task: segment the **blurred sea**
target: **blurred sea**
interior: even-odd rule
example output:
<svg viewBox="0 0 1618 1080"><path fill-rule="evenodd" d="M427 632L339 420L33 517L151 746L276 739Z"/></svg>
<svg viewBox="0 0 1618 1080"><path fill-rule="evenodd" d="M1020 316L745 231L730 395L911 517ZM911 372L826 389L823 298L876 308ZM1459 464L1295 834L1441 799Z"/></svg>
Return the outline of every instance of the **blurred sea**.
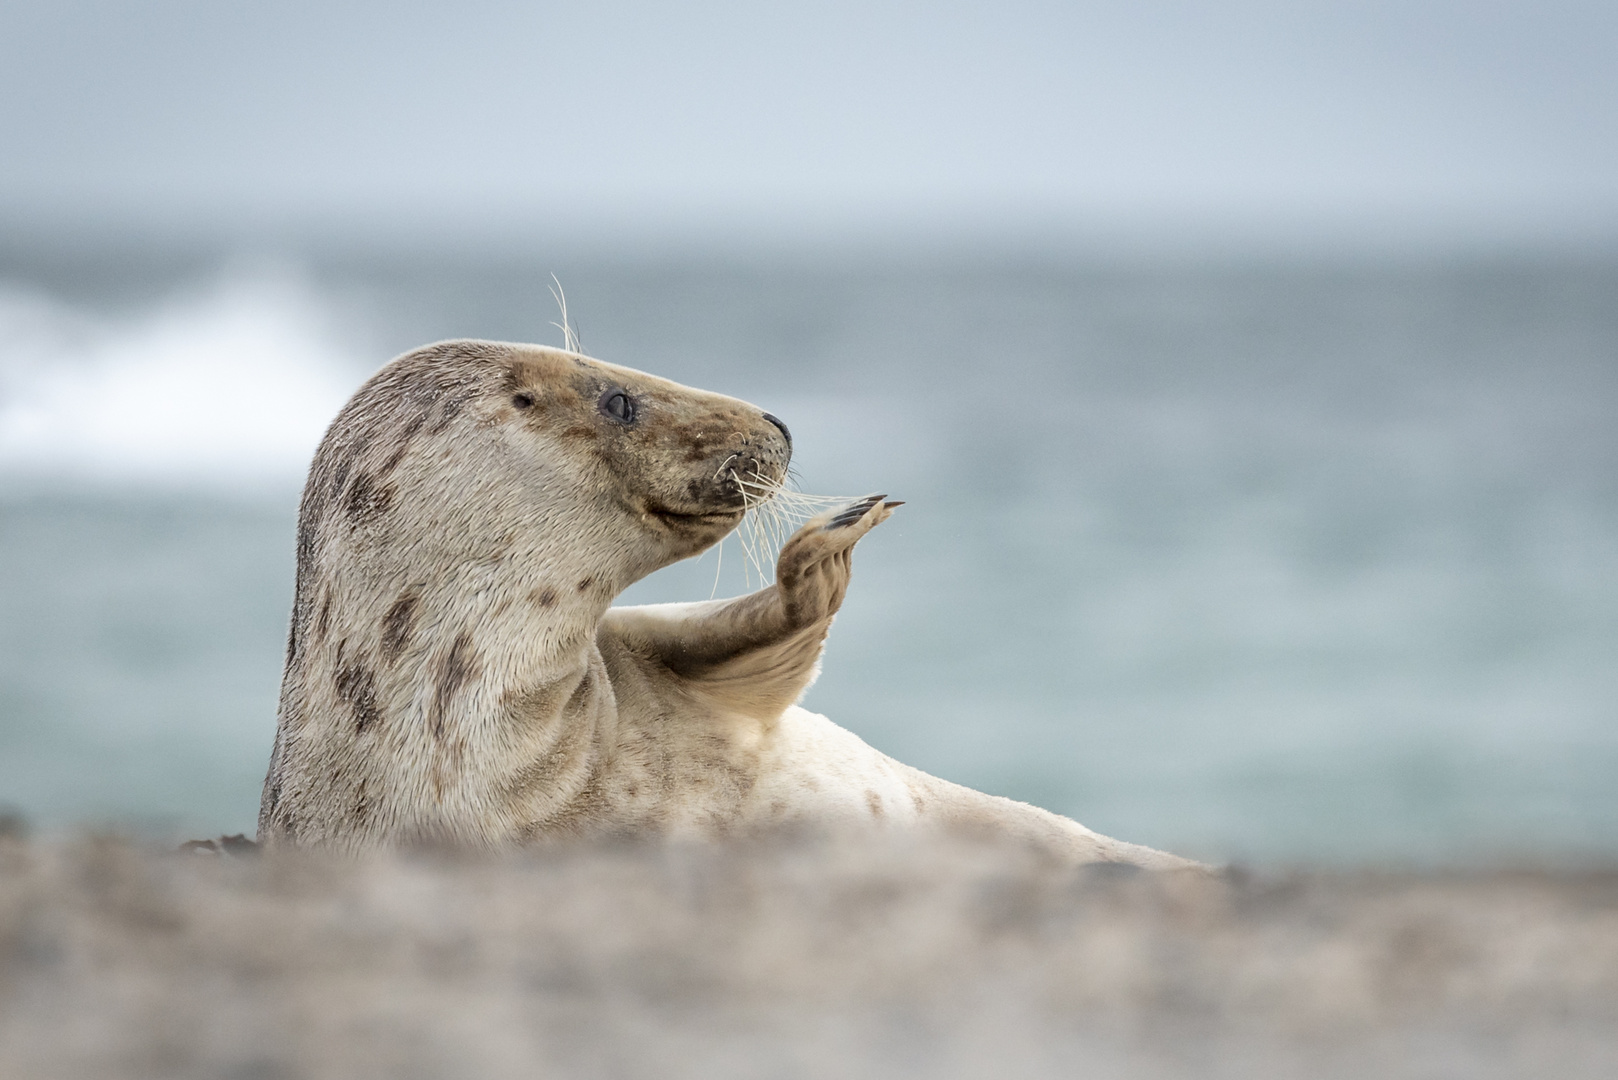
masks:
<svg viewBox="0 0 1618 1080"><path fill-rule="evenodd" d="M1618 261L1560 259L1185 259L654 257L611 260L342 252L248 261L15 245L0 257L0 799L44 826L111 821L168 835L252 831L271 735L291 588L293 523L301 472L325 424L353 387L388 356L437 337L470 336L560 342L548 273L559 274L587 352L756 402L792 425L802 489L828 495L885 491L908 505L860 546L854 585L807 703L903 761L964 783L1051 807L1108 834L1209 858L1274 862L1438 864L1618 858ZM625 601L706 598L717 586L713 554L641 582ZM738 545L727 543L719 594L746 588Z"/></svg>

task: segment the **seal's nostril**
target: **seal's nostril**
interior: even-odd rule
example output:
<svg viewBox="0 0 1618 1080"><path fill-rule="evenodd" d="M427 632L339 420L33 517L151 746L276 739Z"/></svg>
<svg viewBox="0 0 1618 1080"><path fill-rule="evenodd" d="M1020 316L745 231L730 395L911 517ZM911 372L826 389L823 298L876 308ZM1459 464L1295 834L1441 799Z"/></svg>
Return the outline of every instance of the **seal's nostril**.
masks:
<svg viewBox="0 0 1618 1080"><path fill-rule="evenodd" d="M765 411L763 418L779 429L782 434L785 438L789 448L791 447L792 441L790 432L786 425L777 417Z"/></svg>

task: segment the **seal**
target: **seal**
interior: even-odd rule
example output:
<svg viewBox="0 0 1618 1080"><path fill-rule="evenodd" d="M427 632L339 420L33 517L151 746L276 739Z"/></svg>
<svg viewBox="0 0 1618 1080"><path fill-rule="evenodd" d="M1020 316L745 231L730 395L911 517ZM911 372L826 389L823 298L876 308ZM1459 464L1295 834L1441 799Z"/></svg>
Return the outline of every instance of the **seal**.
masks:
<svg viewBox="0 0 1618 1080"><path fill-rule="evenodd" d="M1052 812L957 786L889 759L846 730L795 705L817 674L824 641L848 587L852 547L900 505L877 494L809 520L781 549L773 585L733 600L612 608L613 598L649 572L712 547L741 522L755 495L781 487L792 449L786 424L752 405L569 352L537 346L465 340L433 344L394 359L362 386L336 417L315 455L300 504L295 592L274 744L258 818L260 843L356 850L418 842L494 847L606 834L711 838L781 826L928 827L1004 832L1075 862L1121 862L1161 868L1195 863L1102 836Z"/></svg>

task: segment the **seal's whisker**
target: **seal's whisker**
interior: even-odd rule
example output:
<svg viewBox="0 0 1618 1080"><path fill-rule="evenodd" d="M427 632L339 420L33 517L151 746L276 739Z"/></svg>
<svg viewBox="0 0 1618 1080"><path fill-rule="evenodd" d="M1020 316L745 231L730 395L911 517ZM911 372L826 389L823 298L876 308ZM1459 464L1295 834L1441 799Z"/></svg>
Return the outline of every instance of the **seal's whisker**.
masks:
<svg viewBox="0 0 1618 1080"><path fill-rule="evenodd" d="M733 468L730 473L730 479L735 482L742 496L744 507L743 525L737 534L744 551L744 585L750 589L752 569L756 568L761 580L760 588L771 577L764 564L764 554L770 541L767 530L763 524L764 508L768 506L772 493L767 489L754 490L760 486L743 479Z"/></svg>
<svg viewBox="0 0 1618 1080"><path fill-rule="evenodd" d="M759 574L761 588L768 584L773 578L775 548L767 524L767 511L768 503L764 503L753 517L754 527L753 532L754 562Z"/></svg>
<svg viewBox="0 0 1618 1080"><path fill-rule="evenodd" d="M845 506L859 499L851 496L825 496L809 495L776 487L768 487L738 478L738 484L751 496L763 496L759 501L767 500L790 518L806 518L826 509Z"/></svg>
<svg viewBox="0 0 1618 1080"><path fill-rule="evenodd" d="M752 589L752 573L755 569L761 578L760 588L764 574L763 561L760 549L760 538L755 527L744 531L741 535L747 557L748 569L744 571L747 587ZM756 523L757 517L749 519Z"/></svg>
<svg viewBox="0 0 1618 1080"><path fill-rule="evenodd" d="M776 528L777 510L772 501L761 505L756 519L760 538L760 545L765 556L777 555L782 545Z"/></svg>
<svg viewBox="0 0 1618 1080"><path fill-rule="evenodd" d="M551 324L562 330L564 335L564 350L582 354L582 345L579 337L569 320L565 295L559 280L553 271L551 275L554 284L548 287L560 310L561 324L552 320Z"/></svg>
<svg viewBox="0 0 1618 1080"><path fill-rule="evenodd" d="M746 584L751 587L752 570L757 568L762 586L773 581L773 558L803 523L819 514L832 509L842 510L859 501L856 497L811 495L788 486L786 479L772 480L763 475L756 463L743 475L734 465L737 456L732 455L721 468L742 496L745 517L737 535L743 547Z"/></svg>
<svg viewBox="0 0 1618 1080"><path fill-rule="evenodd" d="M735 466L735 455L721 467L743 498L745 517L737 538L743 544L747 585L751 585L752 569L757 568L763 584L773 580L770 556L780 551L795 530L808 520L828 510L845 510L861 499L850 496L811 495L795 489L786 481L797 479L789 471L786 478L775 480L765 477L755 462L744 476Z"/></svg>
<svg viewBox="0 0 1618 1080"><path fill-rule="evenodd" d="M710 595L710 600L714 599L717 595L722 567L723 554L725 537L721 537L720 542L715 546L716 554L716 567L714 583Z"/></svg>
<svg viewBox="0 0 1618 1080"><path fill-rule="evenodd" d="M764 478L755 466L753 478L738 477L739 481L751 487L786 499L835 500L839 496L817 496L807 494L793 488L781 481L771 481Z"/></svg>
<svg viewBox="0 0 1618 1080"><path fill-rule="evenodd" d="M779 549L771 525L776 487L765 481L755 465L752 479L745 479L736 474L732 474L742 492L748 514L744 520L750 561L758 570L762 587L772 575L768 574L764 565L764 554Z"/></svg>
<svg viewBox="0 0 1618 1080"><path fill-rule="evenodd" d="M785 545L795 525L787 508L787 503L779 498L782 493L790 494L784 487L779 487L769 504L769 513L774 547L778 551Z"/></svg>
<svg viewBox="0 0 1618 1080"><path fill-rule="evenodd" d="M775 545L778 550L784 546L793 530L793 525L779 504L772 504L771 509L775 530Z"/></svg>
<svg viewBox="0 0 1618 1080"><path fill-rule="evenodd" d="M749 560L759 573L759 589L774 580L772 555L780 550L783 543L778 526L781 511L774 502L780 491L780 484L770 483L754 464L751 478L745 478L734 471L730 471L748 509L748 516L744 522L744 541L748 550Z"/></svg>
<svg viewBox="0 0 1618 1080"><path fill-rule="evenodd" d="M721 464L714 474L713 480L717 482L729 469L731 480L740 483L740 478L731 465L740 457L740 452L732 452Z"/></svg>

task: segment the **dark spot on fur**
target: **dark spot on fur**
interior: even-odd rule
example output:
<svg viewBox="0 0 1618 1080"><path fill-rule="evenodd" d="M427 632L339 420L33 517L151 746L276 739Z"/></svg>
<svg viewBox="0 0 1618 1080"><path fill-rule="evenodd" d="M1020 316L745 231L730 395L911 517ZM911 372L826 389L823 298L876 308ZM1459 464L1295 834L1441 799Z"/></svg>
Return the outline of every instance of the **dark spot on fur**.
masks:
<svg viewBox="0 0 1618 1080"><path fill-rule="evenodd" d="M377 700L374 676L370 670L361 663L356 662L340 669L335 681L335 686L338 696L351 707L354 718L356 734L360 734L376 724L381 715Z"/></svg>
<svg viewBox="0 0 1618 1080"><path fill-rule="evenodd" d="M438 418L432 429L432 434L442 434L470 400L477 396L477 389L460 389L457 393L445 396L440 403Z"/></svg>
<svg viewBox="0 0 1618 1080"><path fill-rule="evenodd" d="M587 576L579 581L577 585L577 591L584 592L591 588L595 583L593 576Z"/></svg>
<svg viewBox="0 0 1618 1080"><path fill-rule="evenodd" d="M456 692L475 676L479 668L479 661L472 648L471 634L462 630L438 665L436 690L430 720L432 734L437 739L444 738L446 714Z"/></svg>
<svg viewBox="0 0 1618 1080"><path fill-rule="evenodd" d="M926 805L926 801L919 793L911 792L911 796L914 807L918 813L924 810Z"/></svg>
<svg viewBox="0 0 1618 1080"><path fill-rule="evenodd" d="M361 434L340 449L329 489L328 501L335 501L343 491L356 464L369 442L369 435ZM325 506L316 508L318 514L324 515Z"/></svg>
<svg viewBox="0 0 1618 1080"><path fill-rule="evenodd" d="M353 457L344 457L338 461L334 468L329 492L325 500L322 500L320 511L323 517L326 506L339 497L346 483L353 464Z"/></svg>
<svg viewBox="0 0 1618 1080"><path fill-rule="evenodd" d="M321 607L315 623L315 639L317 643L324 640L329 631L330 626L331 606L332 601L329 587L322 590L323 597Z"/></svg>
<svg viewBox="0 0 1618 1080"><path fill-rule="evenodd" d="M581 711L590 697L595 692L594 676L587 674L575 687L564 706L564 713L572 714Z"/></svg>
<svg viewBox="0 0 1618 1080"><path fill-rule="evenodd" d="M310 616L310 607L313 588L310 579L313 573L318 534L313 515L306 508L300 515L296 543L297 573L293 611L288 635L286 663L291 666L300 656L300 632L308 623Z"/></svg>
<svg viewBox="0 0 1618 1080"><path fill-rule="evenodd" d="M368 792L368 780L362 779L359 784L353 809L353 816L357 821L362 823L366 821L370 815L371 807Z"/></svg>
<svg viewBox="0 0 1618 1080"><path fill-rule="evenodd" d="M599 436L595 428L583 425L574 425L560 431L560 435L565 438L584 440L585 439L594 440Z"/></svg>
<svg viewBox="0 0 1618 1080"><path fill-rule="evenodd" d="M395 470L409 449L414 438L426 424L428 417L424 412L413 417L401 432L398 442L388 457L377 471L378 478L385 478Z"/></svg>
<svg viewBox="0 0 1618 1080"><path fill-rule="evenodd" d="M354 478L345 503L345 511L350 521L356 526L385 514L392 505L395 493L391 485L379 485L367 474L361 473Z"/></svg>
<svg viewBox="0 0 1618 1080"><path fill-rule="evenodd" d="M446 789L459 782L465 772L464 765L466 742L465 738L452 738L439 742L433 755L432 766L432 780L435 797L441 803Z"/></svg>
<svg viewBox="0 0 1618 1080"><path fill-rule="evenodd" d="M865 793L867 804L873 817L880 818L884 816L884 810L881 797L878 793L873 790L867 790Z"/></svg>
<svg viewBox="0 0 1618 1080"><path fill-rule="evenodd" d="M558 597L554 589L549 588L545 588L540 590L536 590L532 595L535 603L539 606L547 608L555 606L558 600Z"/></svg>
<svg viewBox="0 0 1618 1080"><path fill-rule="evenodd" d="M406 396L410 404L421 407L419 415L425 418L446 392L447 384L425 381L419 378L414 378ZM422 376L423 372L417 371L413 376Z"/></svg>
<svg viewBox="0 0 1618 1080"><path fill-rule="evenodd" d="M403 591L385 615L382 622L381 648L384 657L390 661L397 659L408 642L413 629L414 618L420 595L420 587L413 585Z"/></svg>
<svg viewBox="0 0 1618 1080"><path fill-rule="evenodd" d="M297 558L300 566L312 566L318 534L315 522L306 517L299 522L297 533Z"/></svg>
<svg viewBox="0 0 1618 1080"><path fill-rule="evenodd" d="M495 563L501 562L507 558L516 544L515 535L509 534L499 539L492 541L484 557L488 562Z"/></svg>

